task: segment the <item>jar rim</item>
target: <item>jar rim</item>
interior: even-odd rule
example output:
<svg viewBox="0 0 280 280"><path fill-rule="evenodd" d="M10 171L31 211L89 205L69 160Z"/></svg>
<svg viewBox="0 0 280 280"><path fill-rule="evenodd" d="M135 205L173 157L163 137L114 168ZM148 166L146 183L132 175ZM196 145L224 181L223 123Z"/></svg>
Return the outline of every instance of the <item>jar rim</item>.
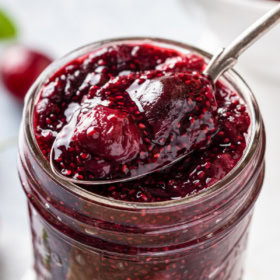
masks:
<svg viewBox="0 0 280 280"><path fill-rule="evenodd" d="M41 88L48 77L65 65L74 59L87 54L105 45L123 43L149 43L162 46L168 48L176 49L182 52L190 51L202 55L207 61L213 56L209 53L191 45L172 40L153 37L124 37L98 41L81 47L70 52L61 58L55 61L47 67L37 79L27 93L25 100L25 105L23 115L25 136L27 137L30 150L34 155L39 164L44 170L59 186L72 193L90 202L117 208L134 209L153 209L178 206L182 205L191 204L218 194L226 188L241 172L245 166L249 163L256 151L262 132L262 120L259 108L256 100L249 86L244 80L233 68L223 75L222 79L231 85L237 87L235 89L243 98L247 97L245 101L247 107L251 118L250 129L248 140L245 151L240 159L233 169L220 180L210 187L205 189L198 193L187 196L179 199L156 202L133 202L118 200L112 198L108 198L91 192L67 180L62 179L52 172L48 161L41 151L35 137L33 124L34 106L37 102ZM246 91L244 97L244 92L239 92L238 84L231 80L235 80L244 87Z"/></svg>

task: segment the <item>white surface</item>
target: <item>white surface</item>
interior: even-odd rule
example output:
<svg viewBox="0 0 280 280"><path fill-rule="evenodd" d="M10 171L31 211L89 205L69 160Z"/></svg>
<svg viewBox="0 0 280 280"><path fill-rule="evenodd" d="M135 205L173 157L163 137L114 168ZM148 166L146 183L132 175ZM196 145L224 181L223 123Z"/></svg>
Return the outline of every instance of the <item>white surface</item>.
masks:
<svg viewBox="0 0 280 280"><path fill-rule="evenodd" d="M147 35L165 37L195 44L208 50L214 50L219 44L208 30L201 11L193 3L198 1L184 0L144 0L138 1L134 0L81 0L50 0L46 1L28 0L2 0L1 5L7 8L10 12L17 19L22 32L22 41L31 45L40 46L59 56L78 46L88 42L111 37L135 35ZM280 207L279 203L280 191L278 184L280 180L280 175L278 162L280 154L279 142L280 136L279 128L280 80L271 79L243 69L247 69L245 60L240 63L241 72L255 92L264 116L267 130L267 168L264 188L257 204L249 245L245 280L279 279L280 241ZM26 205L24 195L18 182L16 167L16 145L11 139L17 136L21 112L18 105L0 87L0 142L6 141L11 146L0 153L0 280L19 280L31 265L32 261L32 253ZM269 55L280 57L280 53L268 53L264 50Z"/></svg>
<svg viewBox="0 0 280 280"><path fill-rule="evenodd" d="M36 276L34 271L32 270L28 270L30 271L27 271L23 278L20 279L23 280L35 280L36 278L35 279Z"/></svg>
<svg viewBox="0 0 280 280"><path fill-rule="evenodd" d="M222 0L197 0L197 3L201 4L205 13L207 16L207 22L221 41L226 44L230 43L234 38L253 23L270 9L279 4L279 2L268 0ZM273 77L276 81L279 77L280 56L278 55L280 44L280 27L276 27L268 33L260 40L253 45L241 58L244 62L244 65L252 72L260 73L261 75L272 78ZM274 56L270 54L275 54Z"/></svg>

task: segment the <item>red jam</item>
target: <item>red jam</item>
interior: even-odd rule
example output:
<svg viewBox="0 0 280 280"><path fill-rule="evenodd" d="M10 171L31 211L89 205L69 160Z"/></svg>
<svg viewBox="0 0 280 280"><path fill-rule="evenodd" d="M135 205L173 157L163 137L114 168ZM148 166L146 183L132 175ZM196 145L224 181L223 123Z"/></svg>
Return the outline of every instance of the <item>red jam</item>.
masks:
<svg viewBox="0 0 280 280"><path fill-rule="evenodd" d="M190 48L179 43L162 40L142 40L126 39L126 41L117 40L85 47L73 54L77 58L64 66L46 81L46 72L27 95L19 145L19 173L23 188L27 195L34 252L34 266L37 280L241 280L248 234L254 205L263 183L265 138L263 124L256 104L246 84L233 72L216 85L214 97L212 83L201 73L205 66L204 58L189 52ZM150 175L124 183L93 186L79 186L55 177L48 163L52 146L54 153L53 158L56 168L67 178L94 180L128 177L165 164L184 153L187 157L172 166ZM33 117L34 129L29 123Z"/></svg>
<svg viewBox="0 0 280 280"><path fill-rule="evenodd" d="M169 168L133 181L111 185L91 186L86 189L103 196L121 200L143 202L154 202L181 198L204 190L223 178L238 162L246 146L246 136L250 123L250 119L243 101L238 95L218 82L214 94L211 82L201 74L205 66L204 60L196 54L183 54L173 50L147 44L121 44L103 48L72 61L53 75L44 85L35 108L34 121L35 136L43 154L49 159L51 148L54 147L54 161L57 168L63 175L81 180L113 179L139 175L166 165L185 153L187 157Z"/></svg>

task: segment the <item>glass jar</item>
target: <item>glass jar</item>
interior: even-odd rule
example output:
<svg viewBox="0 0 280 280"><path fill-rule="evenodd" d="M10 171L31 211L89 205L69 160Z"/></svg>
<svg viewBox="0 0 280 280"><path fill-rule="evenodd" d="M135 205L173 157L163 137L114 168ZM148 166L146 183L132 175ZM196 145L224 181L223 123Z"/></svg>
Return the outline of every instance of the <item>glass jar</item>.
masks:
<svg viewBox="0 0 280 280"><path fill-rule="evenodd" d="M241 280L243 271L243 263L247 242L248 233L253 211L253 207L262 186L264 175L264 163L265 135L262 118L256 101L248 86L235 71L228 71L222 79L227 86L240 94L247 104L251 120L247 147L241 160L229 174L210 188L199 193L179 200L151 203L132 203L105 198L89 192L70 182L57 177L51 170L49 164L41 152L36 142L33 131L33 111L35 102L43 82L54 72L75 58L88 53L107 44L145 41L165 47L176 49L183 53L192 51L209 60L210 55L201 50L188 45L168 40L148 38L124 38L94 43L78 49L52 64L35 82L26 98L19 144L19 173L21 182L28 199L37 280L53 279L58 280L179 280L226 280Z"/></svg>

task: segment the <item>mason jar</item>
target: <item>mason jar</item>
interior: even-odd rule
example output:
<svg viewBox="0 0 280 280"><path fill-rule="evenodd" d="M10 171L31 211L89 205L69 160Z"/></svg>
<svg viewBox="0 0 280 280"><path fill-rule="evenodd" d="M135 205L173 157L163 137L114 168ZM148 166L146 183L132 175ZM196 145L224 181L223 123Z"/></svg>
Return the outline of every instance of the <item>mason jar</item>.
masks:
<svg viewBox="0 0 280 280"><path fill-rule="evenodd" d="M208 62L211 55L192 46L173 41L155 38L122 38L93 43L76 50L50 65L37 80L31 88L26 98L19 143L19 161L18 166L20 179L27 198L34 253L34 267L37 280L205 280L238 280L242 279L248 236L254 205L262 187L264 176L265 133L262 118L254 96L245 81L233 70L228 71L221 79L224 84L238 94L246 102L251 121L247 141L247 146L242 157L236 166L221 180L202 192L177 200L147 203L138 203L115 200L92 193L53 173L48 162L38 147L33 130L33 110L41 88L45 81L56 71L72 60L109 44L147 42L156 45L177 50L182 53L191 52L199 54Z"/></svg>

